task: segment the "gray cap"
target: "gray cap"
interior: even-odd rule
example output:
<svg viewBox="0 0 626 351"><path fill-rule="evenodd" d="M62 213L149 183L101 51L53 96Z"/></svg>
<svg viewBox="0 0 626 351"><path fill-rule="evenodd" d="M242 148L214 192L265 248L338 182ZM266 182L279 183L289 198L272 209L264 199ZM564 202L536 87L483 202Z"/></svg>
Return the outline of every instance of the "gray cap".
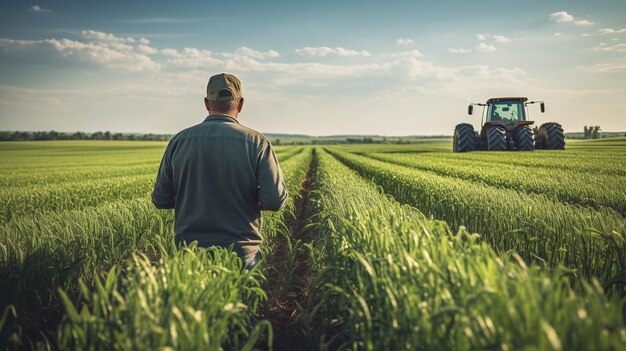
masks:
<svg viewBox="0 0 626 351"><path fill-rule="evenodd" d="M230 101L238 99L242 97L242 89L240 80L232 74L222 73L212 76L209 80L207 87L207 99L210 101Z"/></svg>

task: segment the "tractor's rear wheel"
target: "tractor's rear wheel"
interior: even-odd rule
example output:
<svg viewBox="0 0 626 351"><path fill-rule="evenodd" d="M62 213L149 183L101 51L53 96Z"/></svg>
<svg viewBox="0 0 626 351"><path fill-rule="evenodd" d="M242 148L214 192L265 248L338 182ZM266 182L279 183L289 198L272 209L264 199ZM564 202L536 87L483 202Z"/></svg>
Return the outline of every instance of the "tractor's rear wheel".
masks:
<svg viewBox="0 0 626 351"><path fill-rule="evenodd" d="M528 125L523 125L518 127L514 130L515 142L515 149L518 151L532 151L535 149L534 138L534 134L532 128Z"/></svg>
<svg viewBox="0 0 626 351"><path fill-rule="evenodd" d="M555 150L561 150L565 149L565 135L562 126L558 123L552 122L548 122L550 123L545 123L540 127L538 132L536 146L539 148Z"/></svg>
<svg viewBox="0 0 626 351"><path fill-rule="evenodd" d="M506 130L504 128L497 126L490 126L487 130L487 150L492 151L502 151L507 150Z"/></svg>
<svg viewBox="0 0 626 351"><path fill-rule="evenodd" d="M456 126L454 134L453 145L453 152L464 152L473 151L477 149L477 138L475 137L476 133L475 133L472 125L464 123Z"/></svg>

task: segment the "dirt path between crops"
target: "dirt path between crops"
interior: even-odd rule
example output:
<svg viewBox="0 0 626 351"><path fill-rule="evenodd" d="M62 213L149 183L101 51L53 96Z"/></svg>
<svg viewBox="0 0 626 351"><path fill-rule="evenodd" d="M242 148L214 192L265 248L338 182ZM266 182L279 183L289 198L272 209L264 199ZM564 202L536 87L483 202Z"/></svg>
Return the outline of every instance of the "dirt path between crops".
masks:
<svg viewBox="0 0 626 351"><path fill-rule="evenodd" d="M308 250L302 245L311 241L313 234L311 230L307 230L308 219L313 215L310 200L310 193L315 180L317 169L317 157L313 148L313 156L306 175L300 186L299 196L295 202L294 216L289 218L285 221L291 235L290 241L284 237L278 238L276 248L271 260L268 264L271 268L267 274L268 300L266 311L266 318L272 323L274 335L273 349L278 351L302 349L306 346L300 322L300 316L298 305L302 306L306 300L311 276Z"/></svg>

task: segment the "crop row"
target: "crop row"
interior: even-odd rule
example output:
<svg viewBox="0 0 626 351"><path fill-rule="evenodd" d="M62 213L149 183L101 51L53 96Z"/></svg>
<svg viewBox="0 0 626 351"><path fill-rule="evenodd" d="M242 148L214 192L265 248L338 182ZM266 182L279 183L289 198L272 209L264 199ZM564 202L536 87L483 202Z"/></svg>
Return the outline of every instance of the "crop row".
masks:
<svg viewBox="0 0 626 351"><path fill-rule="evenodd" d="M498 252L515 251L528 261L554 267L560 264L575 270L575 274L588 278L595 277L608 284L626 272L626 223L621 215L606 209L590 209L561 203L539 195L521 193L513 190L495 188L468 181L439 176L435 174L334 150L332 154L367 179L371 179L399 201L415 206L427 215L448 222L452 227L465 226L472 232L476 232Z"/></svg>
<svg viewBox="0 0 626 351"><path fill-rule="evenodd" d="M140 197L148 198L153 186L155 176L150 173L132 176L106 178L98 181L86 180L80 182L38 187L25 187L20 190L10 189L0 191L0 223L7 222L20 217L39 213L58 212L89 207L121 199L132 199Z"/></svg>
<svg viewBox="0 0 626 351"><path fill-rule="evenodd" d="M155 174L165 146L148 154L143 154L138 151L122 157L116 154L107 154L95 153L89 150L87 154L90 159L86 159L85 154L67 158L49 157L44 159L40 158L25 157L20 153L10 156L2 155L3 168L0 172L0 188L8 190L17 190L21 187L46 186L90 180L97 180L114 177L129 176L144 174ZM275 152L279 159L285 161L290 157L302 151L302 147L283 147ZM98 159L98 164L89 164L94 159Z"/></svg>
<svg viewBox="0 0 626 351"><path fill-rule="evenodd" d="M146 196L136 200L120 200L110 196L111 201L92 207L86 207L79 210L41 212L15 219L0 226L0 312L13 316L4 326L0 324L0 344L17 335L43 329L57 318L60 304L56 290L60 288L66 291L68 296L74 298L78 295L77 280L82 279L90 286L102 272L124 266L136 254L140 253L152 261L162 259L162 254L173 251L173 212L156 210ZM308 165L309 153L301 152L282 164L288 188L296 193L301 175ZM271 242L277 231L283 230L282 217L277 214L264 214L263 236ZM127 285L121 284L119 293L127 290ZM249 313L244 309L236 309L241 314ZM73 333L78 339L80 334ZM162 294L169 294L166 289ZM160 326L169 329L168 325Z"/></svg>
<svg viewBox="0 0 626 351"><path fill-rule="evenodd" d="M565 202L598 208L603 206L611 208L626 217L626 177L611 176L603 173L583 176L579 173L572 173L567 171L523 166L513 166L505 164L488 165L462 159L453 160L436 157L424 157L420 155L379 153L366 154L370 158L432 172L441 175L474 181L493 186L524 192L544 195Z"/></svg>
<svg viewBox="0 0 626 351"><path fill-rule="evenodd" d="M36 213L57 212L95 206L120 199L131 199L141 197L148 197L153 185L157 167L153 164L149 167L141 167L131 174L116 176L115 170L123 170L123 167L115 167L111 171L100 173L96 177L94 173L76 175L74 171L66 171L72 181L46 181L46 185L29 184L31 186L13 187L3 187L0 191L0 223L7 222L15 218ZM303 148L296 148L277 155L283 162L301 153ZM58 174L56 179L64 179L66 175Z"/></svg>
<svg viewBox="0 0 626 351"><path fill-rule="evenodd" d="M74 308L75 302L62 292L66 312L58 334L58 345L59 349L84 350L151 350L167 347L174 349L193 350L198 349L217 350L223 348L249 350L261 339L263 330L272 329L268 322L255 317L267 296L261 287L263 277L259 269L242 271L242 265L236 254L224 249L202 249L192 246L188 248L175 249L169 254L164 254L156 264L144 255L133 255L132 262L123 275L120 267L115 267L109 271L105 279L98 279L93 290L81 283L84 305L79 309Z"/></svg>
<svg viewBox="0 0 626 351"><path fill-rule="evenodd" d="M22 332L26 338L35 330L45 331L48 324L57 322L60 303L55 289L75 290L77 279L81 277L90 280L114 265L122 265L133 253L142 252L156 259L164 247L168 248L173 241L173 217L170 212L157 211L148 199L117 201L80 210L37 214L0 225L0 311L14 310L13 317L0 331L2 338L16 338L21 342Z"/></svg>
<svg viewBox="0 0 626 351"><path fill-rule="evenodd" d="M478 164L528 166L538 169L559 170L576 173L603 174L621 176L626 176L626 169L620 165L625 155L623 151L599 150L588 151L586 150L569 150L565 153L551 150L553 151L536 151L532 153L515 153L514 157L505 153L466 153L462 154L444 153L440 153L424 154L424 155L448 160L454 162L460 159L474 162Z"/></svg>
<svg viewBox="0 0 626 351"><path fill-rule="evenodd" d="M558 170L570 172L574 174L589 174L602 174L622 177L626 176L626 169L620 166L621 161L626 155L622 153L611 154L610 151L596 150L583 152L573 152L570 154L553 154L549 151L541 152L537 153L542 157L534 159L528 159L522 158L511 160L505 155L463 155L459 158L470 160L475 162L493 164L504 164L518 166L529 166L539 169ZM447 154L444 158L450 157Z"/></svg>
<svg viewBox="0 0 626 351"><path fill-rule="evenodd" d="M97 181L111 178L150 174L156 174L158 167L158 160L150 160L152 161L140 162L129 165L118 166L118 165L106 167L98 166L85 167L69 171L66 169L50 169L43 167L36 170L25 170L21 172L4 172L4 174L0 174L0 188L4 191L19 191L26 187L33 188L50 187L89 180L90 181Z"/></svg>
<svg viewBox="0 0 626 351"><path fill-rule="evenodd" d="M311 255L318 275L315 279L314 294L303 315L309 339L326 349L403 350L541 349L546 350L622 349L626 344L626 330L621 309L624 304L615 297L609 300L597 285L580 282L577 290L573 290L561 270L548 271L526 266L518 256L499 256L490 247L462 228L456 233L451 232L445 223L428 219L413 207L402 206L327 154L322 152L319 159L318 178L318 237L312 245Z"/></svg>
<svg viewBox="0 0 626 351"><path fill-rule="evenodd" d="M482 152L466 153L450 153L451 147L447 145L443 149L441 143L432 145L424 144L394 145L364 145L341 147L345 151L365 154L372 153L402 153L447 160L454 163L460 160L471 161L478 165L503 165L530 166L536 169L563 170L576 173L599 174L626 176L626 169L621 165L626 154L624 150L614 147L597 147L590 149L580 148L586 143L578 143L568 146L568 151L549 151L539 150L529 153L486 153Z"/></svg>
<svg viewBox="0 0 626 351"><path fill-rule="evenodd" d="M95 292L82 287L83 295L89 304L78 313L69 299L65 299L66 315L60 329L59 344L60 348L85 349L153 349L163 347L171 347L175 349L216 349L223 348L249 350L260 340L264 331L269 331L266 340L270 349L272 342L272 328L268 321L254 318L267 295L261 287L262 276L258 268L241 272L241 262L223 249L199 250L193 247L176 250L170 255L165 254L156 265L151 264L146 256L133 256L134 265L130 266L124 279L120 279L120 271L116 266L109 272L105 283L97 281ZM293 207L298 188L308 168L311 154L307 152L299 152L294 162L284 162L283 167L286 186L291 194L287 208L283 211L274 213L263 213L264 226L263 235L266 241L264 251L266 256L270 254L275 243L277 233L286 230L284 222ZM110 330L122 330L112 336Z"/></svg>

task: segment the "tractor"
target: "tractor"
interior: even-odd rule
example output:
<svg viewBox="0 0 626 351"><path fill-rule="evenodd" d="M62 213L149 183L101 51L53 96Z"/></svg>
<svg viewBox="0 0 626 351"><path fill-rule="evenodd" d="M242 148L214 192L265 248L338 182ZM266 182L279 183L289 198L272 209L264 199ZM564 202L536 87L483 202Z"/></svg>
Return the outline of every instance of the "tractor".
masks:
<svg viewBox="0 0 626 351"><path fill-rule="evenodd" d="M541 112L545 113L545 103L541 101L530 101L525 97L503 97L490 99L485 103L473 103L468 106L468 114L472 116L474 106L483 106L481 123L482 127L480 134L475 130L471 124L466 123L458 124L454 130L453 147L453 152L465 152L478 150L501 151L532 151L536 149L542 149L561 150L565 148L565 136L561 124L554 122L543 123L539 128L532 128L534 121L528 120L528 105L539 103Z"/></svg>

